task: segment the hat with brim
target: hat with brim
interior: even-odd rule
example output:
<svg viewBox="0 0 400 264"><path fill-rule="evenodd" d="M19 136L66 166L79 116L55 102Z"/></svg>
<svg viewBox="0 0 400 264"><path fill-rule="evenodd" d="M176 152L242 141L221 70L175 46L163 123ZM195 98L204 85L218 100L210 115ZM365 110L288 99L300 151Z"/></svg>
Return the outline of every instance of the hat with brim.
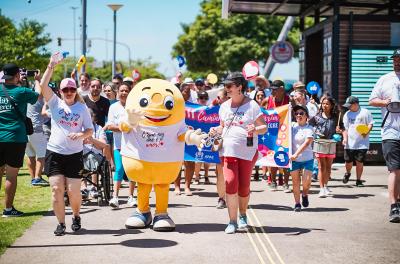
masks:
<svg viewBox="0 0 400 264"><path fill-rule="evenodd" d="M343 104L343 107L349 108L352 104L359 104L359 99L357 97L353 96L349 96L346 100L345 104Z"/></svg>
<svg viewBox="0 0 400 264"><path fill-rule="evenodd" d="M14 78L15 75L19 72L19 68L16 64L12 63L9 63L4 65L2 71L3 69L3 74L2 79L6 80L10 80L10 79Z"/></svg>
<svg viewBox="0 0 400 264"><path fill-rule="evenodd" d="M274 80L269 88L273 90L279 89L280 88L284 89L285 87L285 85L283 81L279 80L275 80L275 82Z"/></svg>
<svg viewBox="0 0 400 264"><path fill-rule="evenodd" d="M246 80L245 79L242 73L238 72L234 72L230 74L229 74L225 80L222 83L225 85L233 83L242 83Z"/></svg>
<svg viewBox="0 0 400 264"><path fill-rule="evenodd" d="M389 58L400 57L400 48L395 50L394 49L393 55Z"/></svg>
<svg viewBox="0 0 400 264"><path fill-rule="evenodd" d="M61 90L65 88L72 88L77 89L77 87L74 79L70 78L66 78L61 81L60 88Z"/></svg>
<svg viewBox="0 0 400 264"><path fill-rule="evenodd" d="M295 112L300 109L304 111L308 117L308 110L306 106L304 105L298 104L293 107L293 112Z"/></svg>

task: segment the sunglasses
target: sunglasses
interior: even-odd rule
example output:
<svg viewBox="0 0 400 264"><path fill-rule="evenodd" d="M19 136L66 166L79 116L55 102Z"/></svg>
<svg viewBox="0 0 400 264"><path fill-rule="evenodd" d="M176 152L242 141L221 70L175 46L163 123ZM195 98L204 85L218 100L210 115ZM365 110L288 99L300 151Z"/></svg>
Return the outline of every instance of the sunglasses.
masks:
<svg viewBox="0 0 400 264"><path fill-rule="evenodd" d="M295 116L304 116L305 114L305 112L301 111L299 112L295 112Z"/></svg>
<svg viewBox="0 0 400 264"><path fill-rule="evenodd" d="M208 98L206 97L199 97L199 100L208 100Z"/></svg>
<svg viewBox="0 0 400 264"><path fill-rule="evenodd" d="M233 83L233 84L227 84L226 83L225 88L229 88L228 89L232 87L234 84L235 86L237 85Z"/></svg>
<svg viewBox="0 0 400 264"><path fill-rule="evenodd" d="M75 93L76 92L76 88L66 87L67 88L63 88L61 91L64 93L66 93L70 92L71 93Z"/></svg>

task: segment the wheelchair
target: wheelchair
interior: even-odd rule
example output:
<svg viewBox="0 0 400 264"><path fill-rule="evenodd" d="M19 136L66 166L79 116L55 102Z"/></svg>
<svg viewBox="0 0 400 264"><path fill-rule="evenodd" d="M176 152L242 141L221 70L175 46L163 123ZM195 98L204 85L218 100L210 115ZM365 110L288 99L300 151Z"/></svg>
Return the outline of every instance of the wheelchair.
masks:
<svg viewBox="0 0 400 264"><path fill-rule="evenodd" d="M98 193L97 202L99 206L108 205L109 200L112 198L113 186L112 173L111 164L104 156L98 155L97 161L95 165L91 164L89 167L87 159L91 158L90 155L94 153L90 152L84 155L84 161L85 167L81 173L82 177L82 181L86 181L93 185L97 189ZM93 174L97 174L97 181L93 182L91 178Z"/></svg>

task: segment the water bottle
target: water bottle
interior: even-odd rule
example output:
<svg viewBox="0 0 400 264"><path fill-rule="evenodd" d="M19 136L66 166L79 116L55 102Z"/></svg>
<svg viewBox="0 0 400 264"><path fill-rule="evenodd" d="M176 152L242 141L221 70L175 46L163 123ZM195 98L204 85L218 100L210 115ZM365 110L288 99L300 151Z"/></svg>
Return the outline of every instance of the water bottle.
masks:
<svg viewBox="0 0 400 264"><path fill-rule="evenodd" d="M247 143L246 144L248 147L252 147L253 145L253 134L252 132L248 132L247 137L247 141L246 141Z"/></svg>

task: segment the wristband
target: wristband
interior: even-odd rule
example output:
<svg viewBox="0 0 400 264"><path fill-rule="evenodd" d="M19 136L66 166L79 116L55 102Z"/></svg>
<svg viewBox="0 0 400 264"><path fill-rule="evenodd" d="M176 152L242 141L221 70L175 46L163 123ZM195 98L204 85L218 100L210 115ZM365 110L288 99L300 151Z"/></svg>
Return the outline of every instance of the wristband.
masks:
<svg viewBox="0 0 400 264"><path fill-rule="evenodd" d="M267 126L265 125L261 125L254 128L256 129L254 130L259 131L267 128Z"/></svg>

